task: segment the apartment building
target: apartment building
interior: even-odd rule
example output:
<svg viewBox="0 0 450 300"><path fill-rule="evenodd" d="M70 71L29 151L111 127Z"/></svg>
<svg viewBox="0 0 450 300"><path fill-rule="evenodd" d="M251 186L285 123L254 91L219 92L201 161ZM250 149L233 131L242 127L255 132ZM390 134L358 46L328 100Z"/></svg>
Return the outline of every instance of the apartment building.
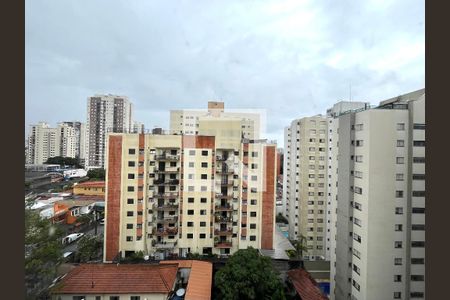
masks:
<svg viewBox="0 0 450 300"><path fill-rule="evenodd" d="M228 255L249 246L261 249L272 249L275 223L276 144L262 140L242 139L242 119L212 116L199 117L197 135L135 134L109 134L107 153L106 210L104 261L114 261L119 255L123 257L140 250L161 260L168 256L179 256L184 257L189 253Z"/></svg>
<svg viewBox="0 0 450 300"><path fill-rule="evenodd" d="M425 299L425 293L425 147L425 91L423 89L380 102L379 106L335 115L333 121L331 165L334 176L331 190L331 299Z"/></svg>
<svg viewBox="0 0 450 300"><path fill-rule="evenodd" d="M231 111L225 111L224 102L209 101L207 110L195 109L173 110L170 111L170 133L175 134L194 135L199 133L199 118L210 116L222 118L234 118L240 120L241 124L243 138L254 139L260 139L262 123L263 122L261 113L252 112L251 110Z"/></svg>
<svg viewBox="0 0 450 300"><path fill-rule="evenodd" d="M85 146L86 128L86 124L76 121L65 121L58 124L58 129L63 137L72 142L68 142L67 145L74 145L67 148L72 149L74 156L64 155L61 156L78 157L83 165L84 161L86 152ZM62 142L61 149L61 153L66 153L64 149L64 142ZM63 131L69 131L66 133L72 133L73 137L72 138L69 134L65 135Z"/></svg>
<svg viewBox="0 0 450 300"><path fill-rule="evenodd" d="M106 95L95 95L87 99L87 112L86 135L86 167L91 168L103 168L105 164L106 145L107 135L110 132L132 132L134 124L133 119L133 105L126 96Z"/></svg>
<svg viewBox="0 0 450 300"><path fill-rule="evenodd" d="M328 131L327 120L325 116L320 115L312 117L307 117L293 121L290 126L285 154L286 162L286 207L287 217L289 221L289 238L296 239L301 235L306 237L308 251L305 254L305 259L325 259L327 245L326 241L327 223L327 198L326 194L327 188L327 170L328 166L327 155L327 141Z"/></svg>
<svg viewBox="0 0 450 300"><path fill-rule="evenodd" d="M82 137L82 131L71 125L75 122L66 122L58 123L57 127L50 127L50 125L44 122L42 122L30 126L27 149L26 162L28 164L42 164L46 162L48 158L57 156L72 157L72 158L79 157L80 151L80 144Z"/></svg>

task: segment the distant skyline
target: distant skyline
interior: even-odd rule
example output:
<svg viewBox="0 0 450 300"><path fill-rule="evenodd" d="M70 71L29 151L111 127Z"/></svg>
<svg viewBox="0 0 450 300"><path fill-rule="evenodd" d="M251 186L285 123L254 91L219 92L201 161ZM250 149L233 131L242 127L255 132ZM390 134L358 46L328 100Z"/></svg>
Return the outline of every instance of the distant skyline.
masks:
<svg viewBox="0 0 450 300"><path fill-rule="evenodd" d="M26 134L30 124L45 121L54 126L57 122L75 120L86 122L87 97L97 94L115 94L128 96L134 105L135 120L142 122L150 129L156 125L168 129L170 109L205 109L209 100L225 101L225 109L267 109L268 139L277 139L279 148L283 146L283 129L294 119L326 112L337 101L349 99L350 89L353 101L368 101L375 105L382 100L425 87L425 69L424 0L348 1L89 1L25 1L26 22L25 26L26 52L25 59L26 97L25 122Z"/></svg>

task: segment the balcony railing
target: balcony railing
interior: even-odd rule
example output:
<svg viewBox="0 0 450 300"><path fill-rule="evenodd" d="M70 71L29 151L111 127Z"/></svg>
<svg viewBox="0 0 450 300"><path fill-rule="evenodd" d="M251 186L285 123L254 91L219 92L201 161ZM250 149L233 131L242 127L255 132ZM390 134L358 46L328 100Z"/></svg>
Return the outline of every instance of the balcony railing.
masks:
<svg viewBox="0 0 450 300"><path fill-rule="evenodd" d="M215 216L215 222L220 223L231 223L233 222L232 217L231 217Z"/></svg>
<svg viewBox="0 0 450 300"><path fill-rule="evenodd" d="M232 246L232 242L230 241L216 241L218 242L214 242L214 247L219 248L231 248Z"/></svg>
<svg viewBox="0 0 450 300"><path fill-rule="evenodd" d="M156 234L157 236L174 235L178 233L178 228L176 227L166 227L162 228L154 228L153 230L153 234Z"/></svg>
<svg viewBox="0 0 450 300"><path fill-rule="evenodd" d="M219 161L226 161L228 158L228 156L222 156L218 155L217 157L216 155L216 160Z"/></svg>
<svg viewBox="0 0 450 300"><path fill-rule="evenodd" d="M154 244L154 248L161 249L169 249L173 248L177 246L177 242L158 242Z"/></svg>
<svg viewBox="0 0 450 300"><path fill-rule="evenodd" d="M178 220L178 216L170 216L162 217L159 216L156 218L156 222L159 223L176 223Z"/></svg>
<svg viewBox="0 0 450 300"><path fill-rule="evenodd" d="M177 198L179 196L179 192L178 191L176 192L171 192L159 193L159 192L153 196L155 197L153 198Z"/></svg>
<svg viewBox="0 0 450 300"><path fill-rule="evenodd" d="M160 155L155 155L155 160L173 160L171 161L175 160L175 161L179 160L179 155L177 154L178 155L168 154L165 153Z"/></svg>
<svg viewBox="0 0 450 300"><path fill-rule="evenodd" d="M216 193L215 196L216 198L221 199L229 199L233 198L233 195L232 194L228 195L225 195L221 193Z"/></svg>
<svg viewBox="0 0 450 300"><path fill-rule="evenodd" d="M225 175L229 175L234 173L234 169L228 168L216 168L216 173Z"/></svg>
<svg viewBox="0 0 450 300"><path fill-rule="evenodd" d="M181 167L168 167L163 169L157 168L155 168L154 171L156 173L174 173L179 172L180 168Z"/></svg>
<svg viewBox="0 0 450 300"><path fill-rule="evenodd" d="M232 235L233 231L232 228L228 228L224 229L215 229L214 233L216 234L214 235Z"/></svg>
<svg viewBox="0 0 450 300"><path fill-rule="evenodd" d="M155 180L154 180L153 184L156 185L177 185L179 184L179 180L177 179L173 179L165 180L161 179L157 179Z"/></svg>
<svg viewBox="0 0 450 300"><path fill-rule="evenodd" d="M161 205L157 203L155 203L153 207L158 211L172 210L176 210L178 207L178 203L165 203Z"/></svg>
<svg viewBox="0 0 450 300"><path fill-rule="evenodd" d="M235 185L233 184L235 183L231 180L229 181L216 181L216 184L224 187L226 186L227 187Z"/></svg>
<svg viewBox="0 0 450 300"><path fill-rule="evenodd" d="M225 204L227 205L216 205L215 208L216 211L232 211L233 209L233 207L229 204Z"/></svg>

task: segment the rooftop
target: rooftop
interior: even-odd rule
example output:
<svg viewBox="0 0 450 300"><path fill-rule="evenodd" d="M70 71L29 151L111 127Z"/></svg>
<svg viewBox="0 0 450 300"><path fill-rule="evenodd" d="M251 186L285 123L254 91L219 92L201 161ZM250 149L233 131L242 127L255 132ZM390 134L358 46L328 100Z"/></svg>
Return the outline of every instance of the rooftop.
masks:
<svg viewBox="0 0 450 300"><path fill-rule="evenodd" d="M302 300L322 300L320 299L326 300L328 299L322 292L318 286L317 282L313 279L309 273L303 269L294 269L287 272L288 276L292 283L295 289Z"/></svg>
<svg viewBox="0 0 450 300"><path fill-rule="evenodd" d="M172 291L176 278L178 266L173 264L161 265L133 264L128 265L120 264L82 264L69 272L52 290L52 293L57 294L116 294L139 293L161 293L166 294Z"/></svg>
<svg viewBox="0 0 450 300"><path fill-rule="evenodd" d="M74 188L77 187L105 187L105 181L87 181L78 184L74 186Z"/></svg>

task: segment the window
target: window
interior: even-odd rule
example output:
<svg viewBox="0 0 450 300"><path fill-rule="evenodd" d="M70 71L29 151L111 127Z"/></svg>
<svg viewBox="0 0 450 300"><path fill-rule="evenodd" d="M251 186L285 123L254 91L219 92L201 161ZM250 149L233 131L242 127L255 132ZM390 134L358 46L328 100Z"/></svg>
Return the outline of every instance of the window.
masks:
<svg viewBox="0 0 450 300"><path fill-rule="evenodd" d="M258 157L258 152L250 152L252 153L252 157Z"/></svg>
<svg viewBox="0 0 450 300"><path fill-rule="evenodd" d="M362 194L362 188L358 187L355 186L354 188L354 192L358 194Z"/></svg>
<svg viewBox="0 0 450 300"><path fill-rule="evenodd" d="M135 161L128 161L128 167L135 167Z"/></svg>
<svg viewBox="0 0 450 300"><path fill-rule="evenodd" d="M425 157L413 157L413 163L425 163Z"/></svg>
<svg viewBox="0 0 450 300"><path fill-rule="evenodd" d="M395 231L402 231L402 224L395 224Z"/></svg>
<svg viewBox="0 0 450 300"><path fill-rule="evenodd" d="M251 169L257 169L258 167L259 166L255 163L252 163L251 165Z"/></svg>
<svg viewBox="0 0 450 300"><path fill-rule="evenodd" d="M424 281L424 275L411 275L411 281Z"/></svg>
<svg viewBox="0 0 450 300"><path fill-rule="evenodd" d="M208 163L206 162L202 162L201 165L202 168L207 168L208 167Z"/></svg>
<svg viewBox="0 0 450 300"><path fill-rule="evenodd" d="M359 131L363 130L363 124L355 124L354 127L355 131Z"/></svg>
<svg viewBox="0 0 450 300"><path fill-rule="evenodd" d="M206 222L202 221L201 223L200 221L200 227L206 227Z"/></svg>
<svg viewBox="0 0 450 300"><path fill-rule="evenodd" d="M393 298L396 299L401 299L401 292L394 292Z"/></svg>
<svg viewBox="0 0 450 300"><path fill-rule="evenodd" d="M425 229L425 225L423 224L413 224L412 226L412 230L417 231L424 231Z"/></svg>
<svg viewBox="0 0 450 300"><path fill-rule="evenodd" d="M131 295L130 300L140 300L140 296L132 296Z"/></svg>
<svg viewBox="0 0 450 300"><path fill-rule="evenodd" d="M401 279L401 275L394 275L394 282L401 282L402 280Z"/></svg>
<svg viewBox="0 0 450 300"><path fill-rule="evenodd" d="M200 233L199 236L200 239L205 239L206 238L206 234L204 233Z"/></svg>
<svg viewBox="0 0 450 300"><path fill-rule="evenodd" d="M396 207L395 210L395 214L400 215L404 214L403 213L403 208L401 207Z"/></svg>
<svg viewBox="0 0 450 300"><path fill-rule="evenodd" d="M127 211L127 215L128 217L132 217L134 214L134 212L132 211Z"/></svg>
<svg viewBox="0 0 450 300"><path fill-rule="evenodd" d="M207 174L201 174L201 179L207 179Z"/></svg>
<svg viewBox="0 0 450 300"><path fill-rule="evenodd" d="M208 151L206 150L202 150L201 154L203 155L201 156L208 156Z"/></svg>
<svg viewBox="0 0 450 300"><path fill-rule="evenodd" d="M397 123L397 130L401 131L405 130L405 123Z"/></svg>
<svg viewBox="0 0 450 300"><path fill-rule="evenodd" d="M394 265L402 265L402 258L394 258Z"/></svg>
<svg viewBox="0 0 450 300"><path fill-rule="evenodd" d="M413 191L412 194L413 197L425 197L425 191Z"/></svg>
<svg viewBox="0 0 450 300"><path fill-rule="evenodd" d="M188 166L190 167L188 168L194 168L194 162L189 162Z"/></svg>
<svg viewBox="0 0 450 300"><path fill-rule="evenodd" d="M205 209L201 209L203 210L200 210L200 215L206 215L206 211L207 212Z"/></svg>
<svg viewBox="0 0 450 300"><path fill-rule="evenodd" d="M396 198L403 198L403 191L396 191Z"/></svg>
<svg viewBox="0 0 450 300"><path fill-rule="evenodd" d="M251 206L252 205L256 205L257 204L257 200L253 199L250 201Z"/></svg>
<svg viewBox="0 0 450 300"><path fill-rule="evenodd" d="M187 214L190 215L194 215L194 210L187 210Z"/></svg>
<svg viewBox="0 0 450 300"><path fill-rule="evenodd" d="M194 156L195 154L195 150L189 150L189 154L190 156Z"/></svg>
<svg viewBox="0 0 450 300"><path fill-rule="evenodd" d="M425 180L425 174L413 174L412 177L413 180Z"/></svg>
<svg viewBox="0 0 450 300"><path fill-rule="evenodd" d="M356 155L355 158L355 162L363 162L363 156L361 155Z"/></svg>
<svg viewBox="0 0 450 300"><path fill-rule="evenodd" d="M194 186L188 186L188 190L189 192L193 192L194 190Z"/></svg>
<svg viewBox="0 0 450 300"><path fill-rule="evenodd" d="M129 149L128 151L129 155L134 155L136 153L136 149Z"/></svg>
<svg viewBox="0 0 450 300"><path fill-rule="evenodd" d="M192 222L187 222L187 227L193 227L194 223Z"/></svg>
<svg viewBox="0 0 450 300"><path fill-rule="evenodd" d="M194 198L190 197L188 199L188 203L194 203Z"/></svg>
<svg viewBox="0 0 450 300"><path fill-rule="evenodd" d="M250 229L256 229L256 224L255 223L251 223L250 225Z"/></svg>
<svg viewBox="0 0 450 300"><path fill-rule="evenodd" d="M361 223L362 224L360 219L359 221L359 219L355 217L353 220L354 222L353 223L359 226L360 227L361 227Z"/></svg>
<svg viewBox="0 0 450 300"><path fill-rule="evenodd" d="M133 237L131 236L127 236L126 239L127 242L129 242L133 241Z"/></svg>
<svg viewBox="0 0 450 300"><path fill-rule="evenodd" d="M425 263L424 258L411 258L411 264L423 264Z"/></svg>
<svg viewBox="0 0 450 300"><path fill-rule="evenodd" d="M402 241L395 241L394 244L394 248L398 248L396 249L402 248Z"/></svg>
<svg viewBox="0 0 450 300"><path fill-rule="evenodd" d="M193 234L192 233L188 233L187 235L187 239L193 239Z"/></svg>
<svg viewBox="0 0 450 300"><path fill-rule="evenodd" d="M356 147L360 147L363 146L363 140L356 140L356 144L355 142L356 146Z"/></svg>
<svg viewBox="0 0 450 300"><path fill-rule="evenodd" d="M396 181L403 181L404 179L404 174L400 173L397 173L396 176Z"/></svg>
<svg viewBox="0 0 450 300"><path fill-rule="evenodd" d="M411 298L422 298L424 297L424 293L422 292L411 292L410 295Z"/></svg>
<svg viewBox="0 0 450 300"><path fill-rule="evenodd" d="M255 235L251 235L250 237L250 241L256 241L256 236Z"/></svg>
<svg viewBox="0 0 450 300"><path fill-rule="evenodd" d="M360 171L354 171L354 177L358 178L362 178L363 177L363 173Z"/></svg>
<svg viewBox="0 0 450 300"><path fill-rule="evenodd" d="M362 209L362 205L360 203L356 202L354 202L354 208L361 211Z"/></svg>
<svg viewBox="0 0 450 300"><path fill-rule="evenodd" d="M202 203L207 203L207 198L201 198L200 201Z"/></svg>
<svg viewBox="0 0 450 300"><path fill-rule="evenodd" d="M425 208L423 208L413 207L412 209L412 213L423 214L425 213Z"/></svg>
<svg viewBox="0 0 450 300"><path fill-rule="evenodd" d="M188 179L194 179L194 174L188 174Z"/></svg>
<svg viewBox="0 0 450 300"><path fill-rule="evenodd" d="M256 217L256 212L250 212L250 217Z"/></svg>
<svg viewBox="0 0 450 300"><path fill-rule="evenodd" d="M415 123L414 122L413 129L424 130L425 130L425 124Z"/></svg>
<svg viewBox="0 0 450 300"><path fill-rule="evenodd" d="M127 225L126 223L126 228L129 229L133 229L133 224L128 223Z"/></svg>
<svg viewBox="0 0 450 300"><path fill-rule="evenodd" d="M201 191L203 192L207 191L207 186L201 186Z"/></svg>
<svg viewBox="0 0 450 300"><path fill-rule="evenodd" d="M404 157L397 157L396 159L396 163L399 164L404 164Z"/></svg>
<svg viewBox="0 0 450 300"><path fill-rule="evenodd" d="M127 204L134 204L134 199L130 198L127 199Z"/></svg>
<svg viewBox="0 0 450 300"><path fill-rule="evenodd" d="M354 248L352 248L353 255L357 257L357 258L361 258L361 253L357 250Z"/></svg>
<svg viewBox="0 0 450 300"><path fill-rule="evenodd" d="M129 173L128 175L128 179L135 179L135 174L133 173Z"/></svg>
<svg viewBox="0 0 450 300"><path fill-rule="evenodd" d="M361 236L357 235L359 234L353 233L353 239L358 242L361 243Z"/></svg>
<svg viewBox="0 0 450 300"><path fill-rule="evenodd" d="M86 300L86 296L73 296L72 299L75 300Z"/></svg>
<svg viewBox="0 0 450 300"><path fill-rule="evenodd" d="M404 140L397 140L397 147L404 147Z"/></svg>
<svg viewBox="0 0 450 300"><path fill-rule="evenodd" d="M359 276L360 274L360 268L354 264L353 265L353 271L356 272Z"/></svg>
<svg viewBox="0 0 450 300"><path fill-rule="evenodd" d="M425 141L413 141L413 146L420 147L425 147Z"/></svg>
<svg viewBox="0 0 450 300"><path fill-rule="evenodd" d="M352 284L359 292L360 290L360 285L354 280L352 280Z"/></svg>
<svg viewBox="0 0 450 300"><path fill-rule="evenodd" d="M134 187L132 186L128 186L127 189L128 192L133 192L134 191Z"/></svg>

